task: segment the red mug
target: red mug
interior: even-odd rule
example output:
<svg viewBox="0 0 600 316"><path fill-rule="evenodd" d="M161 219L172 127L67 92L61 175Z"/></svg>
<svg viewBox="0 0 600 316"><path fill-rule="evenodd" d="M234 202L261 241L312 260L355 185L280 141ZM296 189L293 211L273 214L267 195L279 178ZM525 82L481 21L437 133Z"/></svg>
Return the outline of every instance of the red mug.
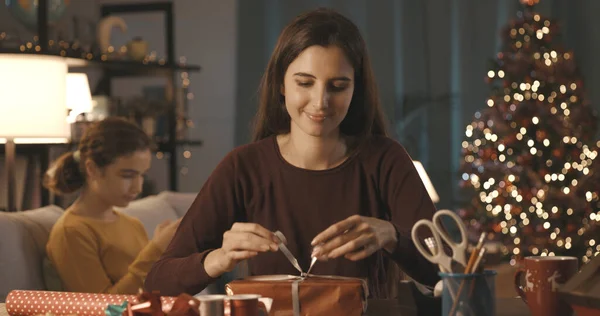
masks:
<svg viewBox="0 0 600 316"><path fill-rule="evenodd" d="M229 316L264 316L269 315L272 299L268 298L264 298L260 295L254 294L240 294L236 295L231 295L226 298L226 304L229 310Z"/></svg>
<svg viewBox="0 0 600 316"><path fill-rule="evenodd" d="M515 289L521 298L528 306L533 316L569 316L573 314L571 307L565 302L560 299L557 290L560 285L565 283L578 272L578 267L579 263L577 257L557 256L526 256L514 277L514 281ZM525 284L523 287L523 280Z"/></svg>

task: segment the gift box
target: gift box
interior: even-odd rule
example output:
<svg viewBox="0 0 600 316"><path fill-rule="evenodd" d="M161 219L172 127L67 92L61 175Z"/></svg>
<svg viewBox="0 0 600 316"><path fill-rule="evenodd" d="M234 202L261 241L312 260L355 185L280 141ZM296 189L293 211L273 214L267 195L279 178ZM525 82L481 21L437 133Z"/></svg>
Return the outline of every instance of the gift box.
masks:
<svg viewBox="0 0 600 316"><path fill-rule="evenodd" d="M247 294L258 294L272 299L272 305L270 311L270 316L309 316L313 315L344 316L362 315L366 310L367 306L368 290L367 281L363 279L350 277L309 274L311 267L304 273L297 260L287 247L286 237L278 230L273 234L279 239L278 248L296 269L300 272L300 276L288 275L272 275L254 276L239 280L235 280L227 284L225 290L228 295ZM311 266L316 262L314 257Z"/></svg>
<svg viewBox="0 0 600 316"><path fill-rule="evenodd" d="M600 255L596 255L592 260L582 267L580 271L559 288L558 291L561 298L568 303L578 316L595 316L600 315Z"/></svg>
<svg viewBox="0 0 600 316"><path fill-rule="evenodd" d="M337 315L344 316L361 315L366 311L368 294L366 281L362 279L336 276L308 275L303 276L283 275L270 275L250 277L244 279L232 281L225 286L227 295L246 294L257 294L273 299L270 316L299 316L324 315L333 316Z"/></svg>

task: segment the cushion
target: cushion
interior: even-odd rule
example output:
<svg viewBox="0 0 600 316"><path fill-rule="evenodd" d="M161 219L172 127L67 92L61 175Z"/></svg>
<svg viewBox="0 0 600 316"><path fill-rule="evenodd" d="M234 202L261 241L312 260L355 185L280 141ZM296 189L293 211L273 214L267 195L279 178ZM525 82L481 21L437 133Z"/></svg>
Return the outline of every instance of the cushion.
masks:
<svg viewBox="0 0 600 316"><path fill-rule="evenodd" d="M163 196L159 195L153 195L155 196L150 196L131 202L126 208L118 208L117 210L123 213L136 218L140 220L146 230L149 239L152 239L156 226L166 220L177 220L178 216L173 208Z"/></svg>
<svg viewBox="0 0 600 316"><path fill-rule="evenodd" d="M45 255L45 248L52 225L62 215L62 209L52 205L31 211L15 213L0 213L0 302L4 301L9 292L14 289L45 289L43 270L43 259Z"/></svg>
<svg viewBox="0 0 600 316"><path fill-rule="evenodd" d="M183 217L187 212L197 195L197 193L182 193L170 191L163 191L158 195L163 198L172 206L179 217Z"/></svg>

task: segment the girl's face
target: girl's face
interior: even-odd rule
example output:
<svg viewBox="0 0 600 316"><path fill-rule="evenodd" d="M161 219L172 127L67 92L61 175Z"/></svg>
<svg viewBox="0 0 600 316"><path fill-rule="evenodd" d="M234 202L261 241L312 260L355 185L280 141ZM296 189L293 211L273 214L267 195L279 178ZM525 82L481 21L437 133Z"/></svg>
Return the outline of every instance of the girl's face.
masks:
<svg viewBox="0 0 600 316"><path fill-rule="evenodd" d="M289 66L284 77L284 83L280 91L284 95L286 108L291 118L290 134L301 133L315 137L325 137L339 134L339 126L347 114L354 91L354 69L342 49L336 46L325 47L321 46L312 46L305 49Z"/></svg>
<svg viewBox="0 0 600 316"><path fill-rule="evenodd" d="M149 150L140 150L128 155L117 158L113 163L100 169L93 162L88 161L86 165L87 175L88 173L87 182L88 189L92 192L108 205L121 207L125 207L141 193L145 174L151 166L151 154Z"/></svg>

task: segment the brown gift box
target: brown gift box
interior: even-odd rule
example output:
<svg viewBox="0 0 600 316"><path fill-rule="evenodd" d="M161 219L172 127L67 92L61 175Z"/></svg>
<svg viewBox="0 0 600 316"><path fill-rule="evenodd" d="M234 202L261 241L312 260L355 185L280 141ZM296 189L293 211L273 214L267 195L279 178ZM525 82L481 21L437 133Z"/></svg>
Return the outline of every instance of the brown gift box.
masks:
<svg viewBox="0 0 600 316"><path fill-rule="evenodd" d="M228 295L243 294L256 294L273 299L270 316L297 316L328 315L333 316L337 315L344 316L362 315L366 309L368 292L365 279L331 276L309 275L302 277L290 275L267 275L263 276L250 277L240 280L234 280L226 285L226 291Z"/></svg>

